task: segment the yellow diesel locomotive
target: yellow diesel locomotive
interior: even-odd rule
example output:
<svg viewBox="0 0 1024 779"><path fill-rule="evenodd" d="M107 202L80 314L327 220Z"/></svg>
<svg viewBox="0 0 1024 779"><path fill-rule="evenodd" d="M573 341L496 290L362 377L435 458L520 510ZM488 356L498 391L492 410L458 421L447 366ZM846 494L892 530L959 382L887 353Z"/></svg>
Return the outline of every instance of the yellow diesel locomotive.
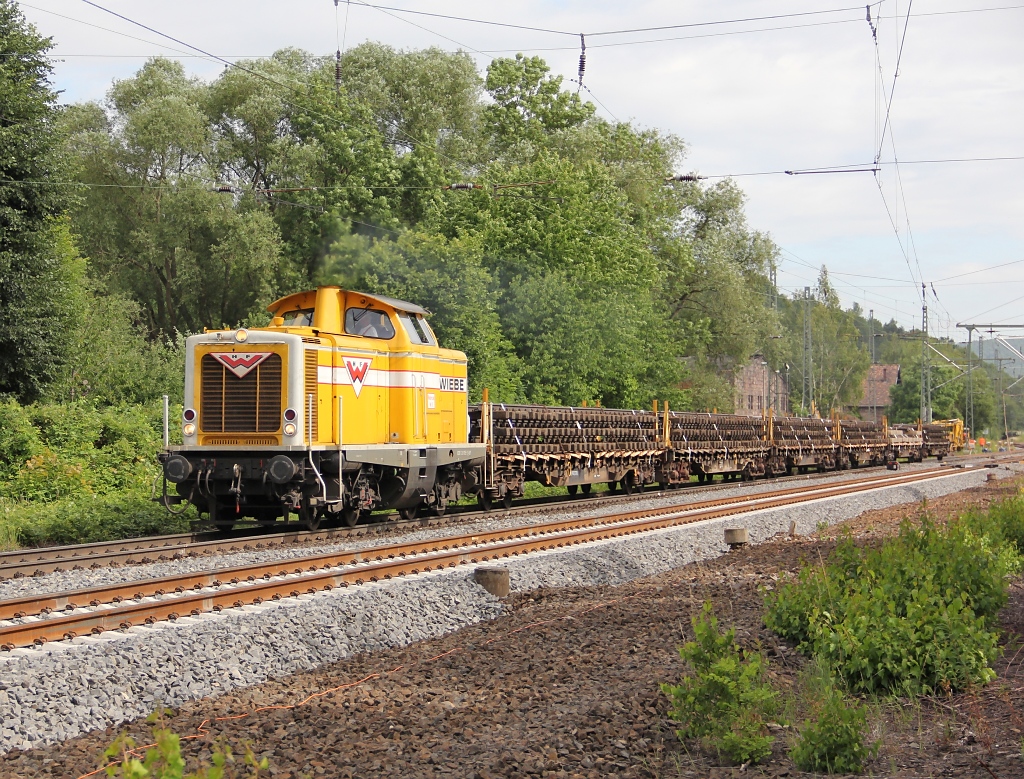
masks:
<svg viewBox="0 0 1024 779"><path fill-rule="evenodd" d="M439 346L421 306L385 297L326 286L282 298L270 305L271 324L263 328L209 331L187 339L182 446L169 446L162 457L165 480L175 486L176 495L163 494L165 502L194 504L216 526L227 527L248 516L265 525L295 513L302 524L314 529L324 517L354 526L362 512L390 506L409 518L422 509L442 514L447 504L476 489L477 467L483 462L485 445L467 443L468 397L466 355Z"/></svg>

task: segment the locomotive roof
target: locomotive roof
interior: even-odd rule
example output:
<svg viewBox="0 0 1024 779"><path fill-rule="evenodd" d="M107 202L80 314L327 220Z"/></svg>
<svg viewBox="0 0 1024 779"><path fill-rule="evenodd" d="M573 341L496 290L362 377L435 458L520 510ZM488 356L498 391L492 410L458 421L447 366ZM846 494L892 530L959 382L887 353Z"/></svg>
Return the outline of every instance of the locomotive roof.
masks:
<svg viewBox="0 0 1024 779"><path fill-rule="evenodd" d="M397 310L414 314L429 315L430 311L416 304L381 295L353 290L341 290L336 287L331 286L317 288L321 289L328 288L338 289L347 296L355 296L393 308ZM304 296L316 295L317 290L306 290L308 291L294 293L281 298L268 305L267 311L276 312L285 303L296 304L292 301L302 300Z"/></svg>
<svg viewBox="0 0 1024 779"><path fill-rule="evenodd" d="M417 314L426 315L431 313L421 306L408 302L385 296L351 290L349 294L359 295L365 297L369 300L373 300L401 311Z"/></svg>

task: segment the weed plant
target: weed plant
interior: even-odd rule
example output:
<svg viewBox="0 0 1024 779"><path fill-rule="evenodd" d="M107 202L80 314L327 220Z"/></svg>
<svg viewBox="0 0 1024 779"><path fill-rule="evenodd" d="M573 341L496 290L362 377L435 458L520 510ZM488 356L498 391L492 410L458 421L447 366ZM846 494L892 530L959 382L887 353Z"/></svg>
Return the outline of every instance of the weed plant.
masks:
<svg viewBox="0 0 1024 779"><path fill-rule="evenodd" d="M864 762L877 752L877 744L869 745L864 742L868 714L859 702L846 696L828 668L816 662L811 662L801 676L804 717L790 754L797 767L805 771L836 773L858 773L863 770Z"/></svg>
<svg viewBox="0 0 1024 779"><path fill-rule="evenodd" d="M763 678L762 660L760 654L743 652L736 644L734 628L722 634L710 603L705 603L701 613L692 619L696 640L679 648L680 656L689 664L693 673L682 678L679 685L662 684L661 688L671 701L670 717L683 725L675 732L681 740L696 739L705 747L736 763L756 762L770 754L775 739L768 733L767 723L778 711L778 695Z"/></svg>
<svg viewBox="0 0 1024 779"><path fill-rule="evenodd" d="M148 721L152 724L152 743L141 747L129 736L123 733L105 751L103 756L106 766L104 773L109 777L117 777L121 779L230 779L238 777L257 779L269 766L267 758L257 759L251 748L247 746L241 762L242 774L236 771L239 765L230 747L226 745L219 745L214 748L208 763L198 768L196 772L186 773L186 762L181 752L181 738L165 725L162 711L149 716Z"/></svg>
<svg viewBox="0 0 1024 779"><path fill-rule="evenodd" d="M804 567L796 579L785 583L767 596L766 623L774 632L798 642L801 651L816 656L833 668L852 692L918 695L952 691L988 682L995 676L990 664L998 654L998 634L989 625L1007 598L1007 578L1021 567L1015 539L1024 516L1024 502L1018 499L1003 504L984 514L970 515L940 527L927 517L917 525L904 522L897 537L874 549L859 549L847 536L829 560Z"/></svg>

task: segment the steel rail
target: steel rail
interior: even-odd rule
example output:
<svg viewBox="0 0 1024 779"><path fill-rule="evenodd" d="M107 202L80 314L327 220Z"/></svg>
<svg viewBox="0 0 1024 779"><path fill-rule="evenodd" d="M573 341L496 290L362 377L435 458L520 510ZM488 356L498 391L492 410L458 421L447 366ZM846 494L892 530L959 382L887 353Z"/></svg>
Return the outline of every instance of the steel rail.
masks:
<svg viewBox="0 0 1024 779"><path fill-rule="evenodd" d="M386 545L357 550L344 550L301 557L144 579L48 594L0 600L0 620L18 619L28 616L122 601L182 592L276 576L296 575L327 568L379 561L397 556L421 555L455 546L477 545L530 535L543 535L567 530L672 514L680 514L728 505L742 506L752 501L824 491L840 486L891 483L894 478L906 480L919 476L949 471L945 469L930 469L896 477L872 476L831 485L817 484L686 504L656 507L623 513L565 520L555 520L530 526L498 529L465 536Z"/></svg>
<svg viewBox="0 0 1024 779"><path fill-rule="evenodd" d="M714 502L718 505L661 511L659 516L648 516L653 510L628 513L620 516L556 522L540 526L510 529L483 534L353 552L363 564L337 564L286 578L275 578L295 573L280 568L280 562L268 565L262 581L253 574L240 585L213 592L186 594L161 600L115 605L93 611L46 618L0 627L0 647L7 649L102 632L215 611L326 590L356 584L529 553L570 546L760 510L774 508L958 475L949 469L937 469L890 477L881 477L833 485L818 485L809 489L783 491ZM216 586L217 579L206 585L196 582L199 587ZM209 572L223 577L224 572Z"/></svg>
<svg viewBox="0 0 1024 779"><path fill-rule="evenodd" d="M446 515L403 520L390 520L390 515L378 522L353 527L323 528L316 531L297 529L254 535L216 533L207 531L82 544L0 552L0 580L42 575L55 572L121 565L136 565L210 554L240 552L391 534L405 530L458 524L488 517L537 514L556 507L584 508L682 494L676 491L657 490L630 495L610 495L605 493L594 497L542 498L515 505L511 509L454 511ZM712 485L693 483L682 488L702 492L713 492L736 486L732 481ZM774 483L828 478L831 472L775 478Z"/></svg>

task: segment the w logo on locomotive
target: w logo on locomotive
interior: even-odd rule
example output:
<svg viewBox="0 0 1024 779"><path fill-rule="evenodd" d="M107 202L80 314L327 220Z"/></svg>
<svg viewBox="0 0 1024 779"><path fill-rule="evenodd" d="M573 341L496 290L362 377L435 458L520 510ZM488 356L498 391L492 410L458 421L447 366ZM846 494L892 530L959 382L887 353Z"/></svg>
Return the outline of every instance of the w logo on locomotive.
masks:
<svg viewBox="0 0 1024 779"><path fill-rule="evenodd" d="M211 353L211 356L227 368L233 374L238 378L242 378L247 375L250 371L270 356L270 352L264 353Z"/></svg>
<svg viewBox="0 0 1024 779"><path fill-rule="evenodd" d="M345 357L344 361L356 396L359 396L370 366L372 359L361 359Z"/></svg>

